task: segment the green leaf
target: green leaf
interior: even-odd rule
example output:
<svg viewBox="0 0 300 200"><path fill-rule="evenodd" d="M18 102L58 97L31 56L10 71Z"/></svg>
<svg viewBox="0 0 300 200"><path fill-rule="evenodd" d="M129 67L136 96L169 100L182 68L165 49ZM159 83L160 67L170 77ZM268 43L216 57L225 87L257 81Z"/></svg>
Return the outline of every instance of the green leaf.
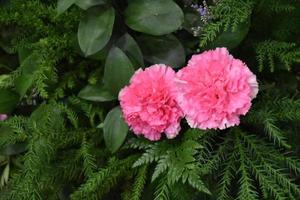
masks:
<svg viewBox="0 0 300 200"><path fill-rule="evenodd" d="M120 108L121 107L116 107L110 111L106 117L104 121L104 125L103 130L104 134L104 138L107 148L113 153L117 151L120 148L124 141L127 135L128 131L128 127L126 123L124 122Z"/></svg>
<svg viewBox="0 0 300 200"><path fill-rule="evenodd" d="M128 26L133 30L153 35L162 35L170 33L179 29L182 24L184 20L184 16L181 9L174 1L170 0L131 0L128 6L125 11L125 21Z"/></svg>
<svg viewBox="0 0 300 200"><path fill-rule="evenodd" d="M101 50L108 42L112 34L113 26L115 18L115 12L113 8L104 8L94 7L87 10L87 12L80 21L78 31L78 39L79 45L83 53L87 56L91 55Z"/></svg>
<svg viewBox="0 0 300 200"><path fill-rule="evenodd" d="M33 75L27 74L23 74L15 80L15 84L16 90L19 94L21 98L22 97L26 94L27 91L31 86L33 82Z"/></svg>
<svg viewBox="0 0 300 200"><path fill-rule="evenodd" d="M144 35L138 38L139 45L140 43L141 45L142 51L144 55L145 60L153 64L160 63L168 65L174 68L176 68L184 65L185 61L185 52L183 47L179 40L174 36L173 35L159 36L154 36Z"/></svg>
<svg viewBox="0 0 300 200"><path fill-rule="evenodd" d="M233 49L235 48L241 43L248 33L250 25L250 20L246 21L248 22L241 23L238 25L236 30L234 31L233 32L230 28L226 31L221 32L214 41L211 42L206 45L205 49L212 49L218 47L226 47L229 49Z"/></svg>
<svg viewBox="0 0 300 200"><path fill-rule="evenodd" d="M77 0L76 5L85 10L89 9L91 7L98 5L102 5L106 3L106 0Z"/></svg>
<svg viewBox="0 0 300 200"><path fill-rule="evenodd" d="M112 95L109 91L102 86L98 85L88 85L80 91L78 95L80 98L91 101L100 102L112 101L112 100L116 99L116 97Z"/></svg>
<svg viewBox="0 0 300 200"><path fill-rule="evenodd" d="M34 77L34 74L38 69L40 65L39 64L39 60L40 58L38 54L34 53L28 56L24 59L24 55L21 56L21 60L23 60L23 62L21 64L22 73L21 74L15 81L15 84L16 90L19 94L21 98L25 95L28 90L32 85Z"/></svg>
<svg viewBox="0 0 300 200"><path fill-rule="evenodd" d="M18 54L19 62L22 63L24 63L22 62L31 55L32 55L32 50L27 48L18 48Z"/></svg>
<svg viewBox="0 0 300 200"><path fill-rule="evenodd" d="M134 64L134 66L136 69L144 66L143 56L141 51L140 48L135 40L127 33L124 35L116 42L116 46L117 46L125 52L126 54Z"/></svg>
<svg viewBox="0 0 300 200"><path fill-rule="evenodd" d="M110 51L107 57L106 64L105 62L104 79L103 77L104 81L105 84L113 95L118 96L119 91L126 85L129 81L134 72L134 69L129 59L123 51L117 47L113 47Z"/></svg>
<svg viewBox="0 0 300 200"><path fill-rule="evenodd" d="M3 187L8 182L10 169L9 162L4 169L2 173L2 174L0 182L0 187Z"/></svg>
<svg viewBox="0 0 300 200"><path fill-rule="evenodd" d="M18 103L19 99L19 95L16 93L10 90L6 89L0 89L0 113L8 113L12 111Z"/></svg>
<svg viewBox="0 0 300 200"><path fill-rule="evenodd" d="M101 50L94 54L88 57L88 58L100 61L105 61L110 50L116 41L117 38L113 35L112 36L109 41Z"/></svg>
<svg viewBox="0 0 300 200"><path fill-rule="evenodd" d="M57 5L57 14L59 15L66 11L66 10L74 4L77 0L58 0Z"/></svg>
<svg viewBox="0 0 300 200"><path fill-rule="evenodd" d="M36 53L34 53L32 54L25 59L21 64L22 69L22 73L27 74L32 74L39 68L40 56Z"/></svg>

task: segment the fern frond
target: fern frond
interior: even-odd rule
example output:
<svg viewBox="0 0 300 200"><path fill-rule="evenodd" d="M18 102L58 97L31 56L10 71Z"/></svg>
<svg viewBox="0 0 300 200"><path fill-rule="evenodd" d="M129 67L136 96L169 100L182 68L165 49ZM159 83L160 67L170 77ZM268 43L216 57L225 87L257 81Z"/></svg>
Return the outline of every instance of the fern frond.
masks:
<svg viewBox="0 0 300 200"><path fill-rule="evenodd" d="M198 191L201 192L211 195L211 193L204 183L201 179L201 178L194 170L193 174L192 172L190 172L186 174L183 173L183 177L186 176L188 177L187 180L189 184L190 185ZM184 177L183 179L183 184L184 182Z"/></svg>
<svg viewBox="0 0 300 200"><path fill-rule="evenodd" d="M31 135L26 131L25 131L27 123L28 123L27 119L22 117L18 117L14 116L15 117L10 117L8 120L0 122L0 132L3 133L0 138L0 147L3 147L10 144L15 144L19 142L24 142Z"/></svg>
<svg viewBox="0 0 300 200"><path fill-rule="evenodd" d="M137 167L142 165L145 164L149 164L153 162L153 161L157 161L159 159L160 155L164 154L168 149L169 146L166 141L163 141L159 143L155 143L148 148L142 155L134 164L133 167Z"/></svg>
<svg viewBox="0 0 300 200"><path fill-rule="evenodd" d="M254 200L258 199L258 192L257 194L256 188L253 184L254 181L251 179L250 175L249 171L250 172L249 166L247 166L246 159L247 156L238 137L237 138L237 146L240 158L239 157L240 166L238 170L239 174L240 172L240 177L239 182L240 188L238 194L238 199L242 200L246 199L249 200Z"/></svg>
<svg viewBox="0 0 300 200"><path fill-rule="evenodd" d="M225 166L223 171L222 173L222 177L219 183L218 184L218 195L217 199L220 200L226 200L231 198L228 195L230 188L229 188L234 177L234 172L236 169L235 165L236 159L237 156L235 152L231 152L231 154L228 158L227 162L223 165Z"/></svg>
<svg viewBox="0 0 300 200"><path fill-rule="evenodd" d="M272 40L266 40L268 41L264 41L257 44L256 47L257 58L259 66L259 70L262 71L265 67L265 63L268 63L268 67L269 67L271 72L274 72L275 68L276 68L275 63L276 60L280 61L285 67L288 70L290 70L293 63L299 62L300 50L300 48L296 47L296 44L294 43L281 42Z"/></svg>
<svg viewBox="0 0 300 200"><path fill-rule="evenodd" d="M170 195L171 197L170 185L169 187L167 179L164 175L159 181L159 182L156 188L154 194L154 198L155 196L154 200L171 200Z"/></svg>
<svg viewBox="0 0 300 200"><path fill-rule="evenodd" d="M162 155L160 159L159 159L157 164L154 170L151 180L152 181L156 180L160 175L167 171L168 167L169 167L168 162L171 162L169 161L169 157L168 155L164 155L163 157Z"/></svg>
<svg viewBox="0 0 300 200"><path fill-rule="evenodd" d="M288 13L294 11L296 8L293 1L288 2L290 1L278 0L273 0L272 3L271 2L267 8L271 11L270 12L278 14L277 13L287 12L285 13Z"/></svg>
<svg viewBox="0 0 300 200"><path fill-rule="evenodd" d="M76 113L71 109L65 105L60 103L56 104L56 105L62 112L66 113L67 117L75 128L78 128L78 118Z"/></svg>
<svg viewBox="0 0 300 200"><path fill-rule="evenodd" d="M284 173L285 169L280 167L275 161L269 158L272 157L272 154L277 155L266 150L264 146L260 146L260 142L256 142L256 140L254 137L250 137L241 132L240 135L246 143L247 147L252 154L256 161L251 161L251 165L252 170L256 172L256 177L262 180L258 181L263 181L261 184L267 183L273 187L267 189L274 195L275 195L273 190L278 190L275 188L281 188L283 191L280 193L285 194L285 192L290 192L288 193L294 192L298 196L300 191L298 186L290 179L288 175ZM266 176L269 177L267 180L263 180ZM263 188L267 188L267 186L262 186ZM263 153L268 152L267 155Z"/></svg>
<svg viewBox="0 0 300 200"><path fill-rule="evenodd" d="M203 47L208 44L208 42L212 41L217 37L218 33L222 30L226 31L230 29L234 32L235 31L236 31L239 24L242 23L246 22L249 18L253 9L254 1L250 0L241 1L231 0L223 0L218 2L215 6L211 7L212 14L213 16L216 20L216 22L209 23L209 24L204 27L203 32L200 38L200 46Z"/></svg>
<svg viewBox="0 0 300 200"><path fill-rule="evenodd" d="M131 138L131 140L130 138L126 144L125 144L123 148L128 148L132 149L145 150L151 147L151 142L148 140L141 138Z"/></svg>
<svg viewBox="0 0 300 200"><path fill-rule="evenodd" d="M113 186L117 184L117 182L121 177L125 176L128 171L131 167L133 162L136 158L134 155L123 160L118 160L114 158L111 159L107 167L91 175L84 184L80 186L78 190L77 190L72 194L71 195L71 199L75 200L84 199L94 198L95 199L100 197L107 193Z"/></svg>
<svg viewBox="0 0 300 200"><path fill-rule="evenodd" d="M260 169L254 162L247 158L246 157L247 164L251 167L252 171L256 178L259 182L259 184L262 189L263 194L265 198L269 198L271 197L267 194L269 193L277 200L286 200L286 196L282 190L282 188L267 175L264 174L264 170Z"/></svg>
<svg viewBox="0 0 300 200"><path fill-rule="evenodd" d="M282 146L289 149L291 146L286 142L286 138L284 137L284 133L276 126L274 121L272 120L274 119L265 119L264 123L265 131L268 134L269 138L273 140L276 145L276 143L280 146Z"/></svg>
<svg viewBox="0 0 300 200"><path fill-rule="evenodd" d="M233 142L231 137L226 137L224 141L217 150L215 150L213 154L206 159L208 160L204 163L201 163L201 174L205 174L214 173L212 172L218 170L224 160L225 161L228 157L228 156L232 150L232 142Z"/></svg>
<svg viewBox="0 0 300 200"><path fill-rule="evenodd" d="M203 47L209 43L210 42L214 40L222 29L223 25L223 23L221 22L217 22L210 24L204 28L200 38L200 46Z"/></svg>
<svg viewBox="0 0 300 200"><path fill-rule="evenodd" d="M279 112L278 111L274 111L271 109L260 108L258 105L258 108L255 108L246 116L245 121L247 123L258 125L262 126L265 134L275 143L273 144L278 144L279 146L284 147L288 149L290 148L290 145L287 143L285 135L281 129L277 126L276 119L276 112Z"/></svg>
<svg viewBox="0 0 300 200"><path fill-rule="evenodd" d="M80 151L83 159L83 170L86 177L90 177L97 168L96 162L96 158L90 153L91 147L87 140L86 135L84 135L83 138Z"/></svg>
<svg viewBox="0 0 300 200"><path fill-rule="evenodd" d="M279 120L284 121L289 121L287 120L294 121L300 121L300 99L291 98L285 97L281 98L277 98L270 101L264 102L266 103L274 108L276 108L273 112Z"/></svg>
<svg viewBox="0 0 300 200"><path fill-rule="evenodd" d="M289 169L297 175L300 175L300 160L298 158L294 157L290 158L291 157L286 157L288 158L285 158L286 165L290 168Z"/></svg>
<svg viewBox="0 0 300 200"><path fill-rule="evenodd" d="M105 121L104 120L103 113L103 108L102 108L99 106L91 104L86 101L73 96L68 99L72 105L76 107L80 110L82 110L85 116L88 117L90 124L93 127L95 127L95 119L98 115L101 122Z"/></svg>
<svg viewBox="0 0 300 200"><path fill-rule="evenodd" d="M147 144L143 142L138 145L132 146L135 148L146 148L145 151L139 159L134 163L133 167L137 167L145 164L149 164L155 162L157 163L154 170L152 177L152 181L156 180L164 174L166 173L169 185L173 185L177 183L181 180L183 184L188 183L192 187L198 190L199 192L210 193L208 189L202 181L200 176L201 172L200 166L198 164L196 159L196 155L203 146L200 142L206 143L205 138L202 142L202 138L206 135L204 132L198 130L192 129L187 131L178 143L177 141L163 141L157 142L151 145Z"/></svg>
<svg viewBox="0 0 300 200"><path fill-rule="evenodd" d="M148 166L146 165L140 168L137 175L136 176L135 181L132 187L132 191L129 199L132 200L140 200L141 198L142 192L143 192L147 177Z"/></svg>

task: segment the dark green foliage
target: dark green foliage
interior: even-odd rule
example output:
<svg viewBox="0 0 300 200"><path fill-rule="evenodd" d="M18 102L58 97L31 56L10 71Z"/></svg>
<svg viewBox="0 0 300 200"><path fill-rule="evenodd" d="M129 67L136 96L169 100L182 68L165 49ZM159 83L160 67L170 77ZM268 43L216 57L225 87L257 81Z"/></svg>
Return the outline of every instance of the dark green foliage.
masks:
<svg viewBox="0 0 300 200"><path fill-rule="evenodd" d="M185 200L204 199L275 200L300 199L300 139L299 135L300 109L299 91L300 33L300 2L296 0L229 0L207 1L210 17L204 21L190 5L197 3L202 5L202 1L192 0L142 0L119 1L115 0L60 0L56 1L40 0L0 0L0 114L8 113L9 119L0 122L0 199L20 200L25 199L74 200L89 199L120 200ZM119 112L109 120L109 132L106 126L109 114L119 104L117 99L120 89L126 85L134 71L158 62L168 64L175 68L182 68L191 55L216 46L226 46L236 58L242 59L257 76L260 85L258 97L253 101L250 112L243 116L239 126L223 130L190 130L183 119L181 133L174 139L162 139L157 142L151 142L127 132L127 126L120 131L124 122Z"/></svg>
<svg viewBox="0 0 300 200"><path fill-rule="evenodd" d="M270 68L270 72L274 72L275 66L275 59L279 60L281 65L285 65L283 66L288 70L290 70L291 65L295 62L299 62L300 51L299 47L295 49L296 45L296 44L292 43L273 41L265 41L257 44L256 51L258 55L257 57L259 64L259 69L261 72L264 68L266 62Z"/></svg>
<svg viewBox="0 0 300 200"><path fill-rule="evenodd" d="M120 181L122 177L126 176L132 165L132 162L135 157L128 157L127 159L123 160L120 161L114 158L113 158L108 162L108 166L100 171L93 174L91 174L91 178L90 178L75 192L71 195L71 199L95 199L102 198L104 194L105 194L115 185Z"/></svg>
<svg viewBox="0 0 300 200"><path fill-rule="evenodd" d="M144 165L144 166L139 168L138 173L137 172L133 185L132 183L132 188L130 187L128 191L125 191L123 198L125 200L138 200L142 198L142 196L146 182L147 179L148 165Z"/></svg>

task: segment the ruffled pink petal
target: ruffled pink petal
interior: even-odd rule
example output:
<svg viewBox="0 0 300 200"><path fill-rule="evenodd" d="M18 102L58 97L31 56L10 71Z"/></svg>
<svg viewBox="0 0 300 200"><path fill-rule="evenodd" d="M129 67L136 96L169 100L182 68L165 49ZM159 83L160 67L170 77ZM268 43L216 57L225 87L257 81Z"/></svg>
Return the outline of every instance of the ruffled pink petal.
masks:
<svg viewBox="0 0 300 200"><path fill-rule="evenodd" d="M223 129L240 124L239 116L244 115L248 112L251 106L251 100L256 97L258 90L258 84L256 80L256 77L242 61L234 58L231 56L226 48L216 48L218 49L203 52L203 54L193 55L187 66L179 71L175 80L177 87L177 101L184 113L188 123L192 128L209 129Z"/></svg>
<svg viewBox="0 0 300 200"><path fill-rule="evenodd" d="M158 64L149 67L144 70L140 69L136 71L130 81L130 85L125 87L120 91L119 96L120 103L124 118L133 132L137 135L142 135L146 138L153 141L159 140L164 132L168 138L173 138L179 133L180 127L180 121L183 116L183 113L176 101L177 90L174 81L176 75L172 68L162 64Z"/></svg>

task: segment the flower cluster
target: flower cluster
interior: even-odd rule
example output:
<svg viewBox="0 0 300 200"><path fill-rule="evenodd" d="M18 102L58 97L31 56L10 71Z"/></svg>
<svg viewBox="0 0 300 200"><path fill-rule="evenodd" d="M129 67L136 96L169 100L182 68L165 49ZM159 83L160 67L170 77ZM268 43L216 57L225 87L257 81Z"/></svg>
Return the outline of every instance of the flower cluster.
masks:
<svg viewBox="0 0 300 200"><path fill-rule="evenodd" d="M224 129L228 127L238 125L240 115L245 115L249 110L251 106L251 101L256 95L258 91L258 84L255 76L243 62L232 57L226 48L216 48L218 49L203 52L202 54L195 55L189 60L188 65L180 70L176 74L171 67L161 64L151 66L144 70L138 70L131 79L130 84L120 91L119 98L125 121L128 123L134 133L138 135L142 135L151 140L160 140L162 132L169 138L173 138L180 132L180 121L184 116L191 128L210 129Z"/></svg>
<svg viewBox="0 0 300 200"><path fill-rule="evenodd" d="M201 3L203 4L194 3L190 2L189 5L189 7L196 11L200 16L201 22L202 22L201 25L195 26L191 28L192 31L194 36L197 37L200 35L203 29L208 23L212 21L213 17L211 10L206 1L205 0ZM215 4L218 2L214 1L211 3Z"/></svg>

